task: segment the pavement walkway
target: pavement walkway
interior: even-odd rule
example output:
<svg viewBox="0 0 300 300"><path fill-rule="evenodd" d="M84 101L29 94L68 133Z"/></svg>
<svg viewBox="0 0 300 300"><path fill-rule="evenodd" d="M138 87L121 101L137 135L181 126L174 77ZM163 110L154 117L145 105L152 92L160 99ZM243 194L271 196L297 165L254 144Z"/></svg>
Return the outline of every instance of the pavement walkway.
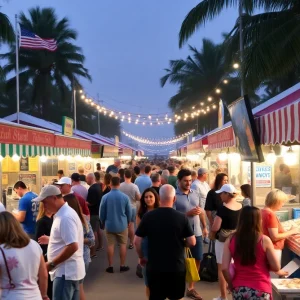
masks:
<svg viewBox="0 0 300 300"><path fill-rule="evenodd" d="M98 257L94 259L90 265L87 276L84 282L84 286L87 300L115 300L119 299L124 300L142 300L146 299L143 279L138 278L135 274L137 259L136 253L134 249L127 251L127 264L131 267L131 271L120 274L119 270L118 247L116 247L114 268L116 273L112 274L109 274L105 272L107 265L106 251L97 252ZM218 288L218 284L216 283L199 282L196 286L197 291L200 293L204 300L211 300L219 295Z"/></svg>

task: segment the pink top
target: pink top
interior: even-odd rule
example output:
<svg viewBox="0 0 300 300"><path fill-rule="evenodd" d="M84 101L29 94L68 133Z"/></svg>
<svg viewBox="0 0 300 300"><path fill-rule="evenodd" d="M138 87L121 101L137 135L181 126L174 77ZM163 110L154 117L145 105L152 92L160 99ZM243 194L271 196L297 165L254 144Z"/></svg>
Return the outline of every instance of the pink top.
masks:
<svg viewBox="0 0 300 300"><path fill-rule="evenodd" d="M263 292L272 294L272 288L269 270L268 264L267 257L262 245L262 236L259 240L256 247L256 263L253 265L244 266L240 264L240 260L238 255L235 255L235 250L234 252L236 239L234 236L231 240L229 248L232 257L234 261L235 273L234 277L232 281L234 288L239 287L248 287L255 290Z"/></svg>

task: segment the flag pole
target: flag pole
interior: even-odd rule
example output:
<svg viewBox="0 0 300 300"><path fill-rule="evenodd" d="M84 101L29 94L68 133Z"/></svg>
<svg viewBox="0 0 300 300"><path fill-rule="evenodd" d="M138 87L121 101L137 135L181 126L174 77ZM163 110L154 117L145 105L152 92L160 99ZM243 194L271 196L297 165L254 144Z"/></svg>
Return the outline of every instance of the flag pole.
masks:
<svg viewBox="0 0 300 300"><path fill-rule="evenodd" d="M18 25L18 17L16 13L15 15L15 27L16 45L16 86L17 104L17 123L20 123L19 116L20 107L19 96L19 42Z"/></svg>

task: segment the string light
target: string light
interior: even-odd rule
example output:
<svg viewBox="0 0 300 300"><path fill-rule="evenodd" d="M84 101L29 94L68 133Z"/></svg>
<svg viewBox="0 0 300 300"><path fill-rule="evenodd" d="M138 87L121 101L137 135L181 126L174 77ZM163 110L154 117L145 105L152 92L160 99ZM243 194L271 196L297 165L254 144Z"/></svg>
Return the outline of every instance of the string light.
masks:
<svg viewBox="0 0 300 300"><path fill-rule="evenodd" d="M188 136L192 134L195 130L192 130L188 132L179 136L178 136L168 139L163 140L159 139L151 139L135 136L125 131L123 131L123 134L127 137L132 139L140 143L150 145L171 145L176 143L184 139Z"/></svg>
<svg viewBox="0 0 300 300"><path fill-rule="evenodd" d="M189 120L189 118L193 119L214 110L218 107L219 100L219 96L215 99L209 95L205 100L199 99L203 101L199 101L197 105L193 104L189 109L177 111L175 115L169 115L169 113L138 114L134 113L122 112L118 110L104 107L103 105L100 106L96 101L86 95L83 90L79 90L80 97L85 103L89 104L96 109L97 112L110 117L114 117L117 121L119 119L123 122L133 123L137 125L158 125L158 126L166 124L178 123L180 121L185 121ZM229 85L229 80L223 78L217 85L209 94L215 93L219 95L222 93L222 85ZM238 63L234 63L233 66L234 69L238 69L240 67ZM130 118L125 119L124 115L130 116L137 121L134 121ZM116 115L120 115L120 118L116 117ZM205 105L206 109L203 109Z"/></svg>

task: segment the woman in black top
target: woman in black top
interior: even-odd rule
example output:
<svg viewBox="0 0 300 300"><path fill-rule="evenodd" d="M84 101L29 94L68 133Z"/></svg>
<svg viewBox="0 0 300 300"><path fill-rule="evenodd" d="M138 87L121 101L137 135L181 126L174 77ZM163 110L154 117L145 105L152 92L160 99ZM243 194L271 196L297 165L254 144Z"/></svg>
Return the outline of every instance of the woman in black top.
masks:
<svg viewBox="0 0 300 300"><path fill-rule="evenodd" d="M219 194L215 192L220 189L223 185L228 183L228 178L227 174L223 173L219 173L216 177L213 188L208 192L205 205L205 210L211 227L213 225L213 221L216 214L217 209L221 206L222 206L222 201Z"/></svg>
<svg viewBox="0 0 300 300"><path fill-rule="evenodd" d="M103 196L111 191L111 183L112 175L108 173L106 173L104 177L104 181L102 187Z"/></svg>
<svg viewBox="0 0 300 300"><path fill-rule="evenodd" d="M230 184L224 184L221 189L215 192L220 195L223 204L217 208L217 211L210 234L210 238L213 240L217 238L215 246L216 257L218 265L219 284L221 295L218 299L227 299L227 284L223 275L222 270L222 261L223 257L224 243L226 239L236 229L240 212L242 208L242 205L236 201L237 193L234 186Z"/></svg>
<svg viewBox="0 0 300 300"><path fill-rule="evenodd" d="M35 234L35 239L40 245L42 249L45 260L47 263L47 252L50 234L53 221L52 214L45 210L42 202L40 202L39 206L39 210L37 218ZM47 292L49 299L52 299L52 281L50 280L50 276L48 273L48 290Z"/></svg>

